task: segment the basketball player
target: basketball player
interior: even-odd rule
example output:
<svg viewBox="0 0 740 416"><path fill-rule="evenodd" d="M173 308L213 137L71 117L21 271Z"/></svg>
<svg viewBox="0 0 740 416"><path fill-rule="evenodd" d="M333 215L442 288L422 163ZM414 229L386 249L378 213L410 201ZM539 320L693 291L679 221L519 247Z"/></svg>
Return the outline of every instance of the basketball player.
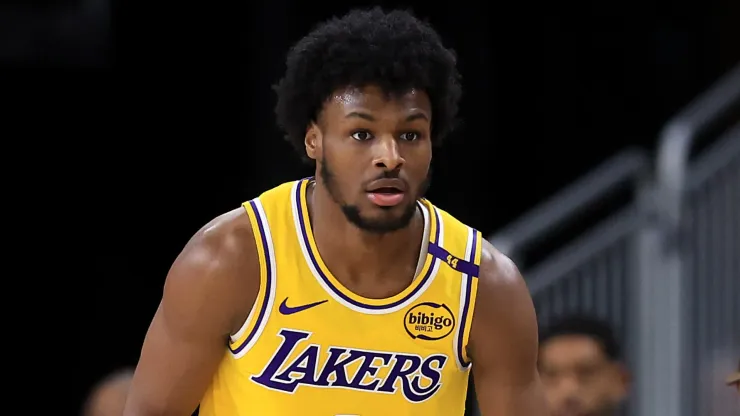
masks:
<svg viewBox="0 0 740 416"><path fill-rule="evenodd" d="M428 185L433 144L438 144L451 129L461 92L454 53L443 46L436 32L407 12L356 11L325 23L296 44L287 57L287 72L277 87L277 118L288 139L316 165L316 176L281 185L206 224L187 244L167 275L163 297L146 336L124 415L188 415L200 404L200 415L281 415L443 416L463 414L471 363L483 416L541 416L547 413L536 366L538 334L533 304L517 267L482 238L481 232L466 226L422 197ZM461 196L473 203L483 203L477 196Z"/></svg>

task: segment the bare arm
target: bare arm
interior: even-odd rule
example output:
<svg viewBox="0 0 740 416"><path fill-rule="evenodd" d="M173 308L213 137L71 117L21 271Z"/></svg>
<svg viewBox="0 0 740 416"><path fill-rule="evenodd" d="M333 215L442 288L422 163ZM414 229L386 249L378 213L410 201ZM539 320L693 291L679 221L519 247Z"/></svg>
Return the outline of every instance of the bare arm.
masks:
<svg viewBox="0 0 740 416"><path fill-rule="evenodd" d="M530 294L516 266L506 257L484 241L477 297L468 349L472 358L475 387L482 416L544 416L548 414L544 394L537 370L538 338L536 317Z"/></svg>
<svg viewBox="0 0 740 416"><path fill-rule="evenodd" d="M173 415L191 415L199 403L226 351L229 336L237 331L246 318L259 288L259 268L253 235L246 213L240 209L221 216L206 226L193 237L176 260L167 276L162 299L148 330L124 410L124 416Z"/></svg>
<svg viewBox="0 0 740 416"><path fill-rule="evenodd" d="M122 413L133 373L131 369L124 369L116 372L110 375L96 385L89 395L83 411L83 416L92 416L119 415Z"/></svg>

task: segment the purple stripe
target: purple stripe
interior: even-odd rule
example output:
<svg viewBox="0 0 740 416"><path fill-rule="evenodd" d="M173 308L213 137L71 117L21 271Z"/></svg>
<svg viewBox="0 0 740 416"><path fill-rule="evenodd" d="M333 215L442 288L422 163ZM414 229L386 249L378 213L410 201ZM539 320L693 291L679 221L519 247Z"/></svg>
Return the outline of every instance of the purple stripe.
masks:
<svg viewBox="0 0 740 416"><path fill-rule="evenodd" d="M329 279L322 270L310 245L307 230L303 213L302 194L303 183L309 179L304 179L296 188L295 196L298 209L298 216L301 234L311 261L319 276L328 287L337 295L345 301L357 307L374 310L381 310L395 307L405 302L412 297L423 287L432 275L437 258L433 257L433 262L428 269L421 281L411 293L399 300L386 305L371 305L356 301L343 293L331 283ZM436 210L432 209L437 220L437 224L435 236L433 242L437 242L440 234L440 220Z"/></svg>
<svg viewBox="0 0 740 416"><path fill-rule="evenodd" d="M468 314L470 303L472 281L474 277L478 278L478 275L465 274L467 282L463 309L460 320L461 328L459 337L457 339L458 360L464 367L468 367L471 364L464 359L463 350L464 346L463 345L464 332ZM473 229L473 238L471 251L469 261L474 264L478 241L478 234L477 230Z"/></svg>
<svg viewBox="0 0 740 416"><path fill-rule="evenodd" d="M259 228L259 232L265 258L267 279L265 294L261 308L254 326L245 340L237 349L232 349L230 345L229 347L233 354L237 354L246 347L255 335L262 321L266 314L268 305L268 301L272 288L271 254L268 247L267 239L260 215L254 200L248 202L253 210Z"/></svg>
<svg viewBox="0 0 740 416"><path fill-rule="evenodd" d="M450 254L448 251L434 243L429 244L428 252L441 260L454 269L462 273L473 276L477 276L479 272L479 267L472 262L462 259ZM458 261L455 262L448 262L448 256Z"/></svg>

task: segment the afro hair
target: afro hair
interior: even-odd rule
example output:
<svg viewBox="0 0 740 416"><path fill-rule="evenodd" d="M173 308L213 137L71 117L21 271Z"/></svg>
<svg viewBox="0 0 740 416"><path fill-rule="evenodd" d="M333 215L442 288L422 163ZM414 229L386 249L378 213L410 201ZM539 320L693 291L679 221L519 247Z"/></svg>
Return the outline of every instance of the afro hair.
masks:
<svg viewBox="0 0 740 416"><path fill-rule="evenodd" d="M287 55L285 75L275 87L277 98L276 113L278 126L284 131L286 139L305 157L304 139L307 127L317 119L324 104L333 92L341 88L373 85L390 94L403 93L413 88L425 91L430 98L432 109L432 142L438 146L452 129L455 123L461 94L460 75L456 67L456 56L453 50L444 47L440 37L433 28L418 19L409 12L397 10L386 12L377 7L369 10L354 10L340 18L333 18L320 25L293 46Z"/></svg>

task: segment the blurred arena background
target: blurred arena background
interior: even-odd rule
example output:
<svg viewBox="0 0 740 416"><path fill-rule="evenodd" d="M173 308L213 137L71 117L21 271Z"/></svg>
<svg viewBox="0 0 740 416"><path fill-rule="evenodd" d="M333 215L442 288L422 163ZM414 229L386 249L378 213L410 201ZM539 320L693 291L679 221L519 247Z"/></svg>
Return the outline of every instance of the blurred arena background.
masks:
<svg viewBox="0 0 740 416"><path fill-rule="evenodd" d="M571 4L480 3L465 0L454 2L381 2L386 7L405 6L428 18L459 55L465 90L462 108L463 125L434 160L435 177L428 195L436 204L487 234L495 245L517 261L529 283L543 329L564 316L577 313L606 321L614 330L625 352L624 361L633 376L623 414L642 416L739 416L735 393L724 385L725 376L736 369L740 353L740 44L740 2L729 0ZM191 235L209 219L276 184L309 174L274 127L272 85L282 73L286 49L319 20L370 2L314 3L280 0L227 5L124 3L114 5L105 0L69 0L54 2L4 2L0 9L0 62L16 74L27 73L59 120L55 133L75 136L68 144L86 173L81 183L97 222L83 233L93 252L84 268L83 315L80 325L78 409L59 409L61 413L77 412L94 385L112 372L134 365L170 264ZM106 349L89 347L113 327L116 339ZM469 414L477 414L471 399Z"/></svg>

